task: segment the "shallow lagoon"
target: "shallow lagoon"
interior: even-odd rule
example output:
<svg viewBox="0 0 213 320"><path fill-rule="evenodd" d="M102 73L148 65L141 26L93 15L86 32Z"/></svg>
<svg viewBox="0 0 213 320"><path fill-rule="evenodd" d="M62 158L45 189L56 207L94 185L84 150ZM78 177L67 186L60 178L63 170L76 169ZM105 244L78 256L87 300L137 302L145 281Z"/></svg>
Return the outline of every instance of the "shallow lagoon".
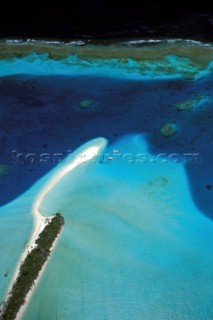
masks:
<svg viewBox="0 0 213 320"><path fill-rule="evenodd" d="M58 210L65 216L66 224L62 236L25 315L25 319L142 319L212 319L211 303L213 276L212 240L213 228L211 212L212 202L211 188L212 178L211 162L213 137L211 128L212 104L212 82L211 67L201 70L186 59L181 65L173 57L170 73L150 67L154 62L150 62L144 75L140 73L136 63L120 64L106 60L89 65L77 59L69 64L33 54L32 57L1 61L1 72L2 138L5 154L2 162L8 164L12 148L24 152L62 152L73 149L94 138L104 136L109 142L106 151L113 159L84 165L68 175L51 192L43 205L44 214L49 214ZM9 203L2 208L1 222L6 216L11 222L4 225L4 234L10 234L10 242L1 240L3 269L12 271L24 244L27 240L32 227L30 207L36 195L50 176L55 163L22 163L10 164L10 174L2 178L2 203ZM158 153L178 153L192 152L201 154L200 162L184 164L180 162L157 160ZM128 161L128 156L117 160L112 150L118 150L122 155L144 153L148 156L149 161L145 163ZM170 136L163 136L161 130L162 126L171 121L175 123L176 132ZM198 103L190 110L178 110L179 104L190 99ZM195 73L194 80L184 79L184 71ZM17 217L15 221L9 209L12 199ZM79 107L81 100L90 100L86 108ZM8 275L1 287L2 296L9 279ZM4 124L5 119L11 124L9 132ZM9 191L12 182L16 182L13 190ZM168 60L163 60L164 65L168 66ZM177 65L182 66L176 74ZM18 231L13 233L11 228Z"/></svg>

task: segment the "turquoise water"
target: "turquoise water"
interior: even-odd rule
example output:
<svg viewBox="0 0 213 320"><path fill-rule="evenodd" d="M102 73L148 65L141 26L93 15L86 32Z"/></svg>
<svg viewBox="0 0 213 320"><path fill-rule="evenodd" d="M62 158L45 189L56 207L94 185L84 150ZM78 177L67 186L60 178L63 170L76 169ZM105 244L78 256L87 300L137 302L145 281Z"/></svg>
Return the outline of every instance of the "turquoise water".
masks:
<svg viewBox="0 0 213 320"><path fill-rule="evenodd" d="M79 59L76 55L72 55L64 59L57 61L51 60L48 54L39 54L33 53L26 57L17 59L15 58L8 61L0 61L0 75L2 76L22 74L39 75L63 75L86 76L90 75L97 76L113 77L121 79L149 79L154 77L155 79L160 78L172 78L172 79L180 77L184 74L195 76L199 78L211 72L212 63L204 70L189 59L184 57L180 57L172 55L167 55L158 60L142 60L138 62L130 58L125 62L115 58L113 59L91 59L87 60Z"/></svg>
<svg viewBox="0 0 213 320"><path fill-rule="evenodd" d="M51 211L54 207L61 208L66 222L62 236L31 302L24 319L182 319L211 319L213 315L212 310L212 291L213 277L212 273L213 257L212 239L213 225L209 220L200 214L193 204L182 165L175 163L132 164L125 163L111 164L90 164L71 173L52 190L43 206L44 211ZM143 136L131 135L117 141L110 149L126 150L127 145L134 154L140 151L147 152L147 147Z"/></svg>
<svg viewBox="0 0 213 320"><path fill-rule="evenodd" d="M213 318L212 304L213 270L213 235L211 186L213 175L210 164L212 159L212 81L211 64L205 71L185 58L168 56L160 62L143 62L139 64L132 60L120 63L115 59L87 63L73 56L65 60L57 61L50 60L47 55L32 55L26 58L0 62L1 85L5 89L0 92L2 143L9 155L13 149L25 152L58 152L79 147L97 137L105 137L108 141L104 158L100 156L94 160L77 168L61 180L48 195L42 206L43 215L48 215L59 210L65 218L65 226L60 239L24 316L25 320L55 320L125 319L208 320ZM1 177L1 200L4 205L0 209L0 228L1 270L0 293L2 298L11 278L16 263L33 227L31 209L36 196L58 169L55 165L9 163L10 175ZM192 152L200 152L203 161L194 164L157 159L159 153ZM162 124L175 121L176 133L170 137L161 135ZM187 100L193 101L196 110L178 111L176 105ZM91 99L93 107L81 111L77 104L84 99ZM148 162L131 160L140 153L147 154ZM12 136L4 127L5 117L11 120ZM195 75L193 82L183 80L185 73ZM117 152L123 156L116 158ZM107 153L114 159L108 159Z"/></svg>
<svg viewBox="0 0 213 320"><path fill-rule="evenodd" d="M32 199L23 197L13 203L5 206L0 209L0 246L2 254L1 253L0 268L0 296L1 302L4 297L9 282L13 275L14 268L29 237L31 232L32 224L32 218L29 213L31 209Z"/></svg>

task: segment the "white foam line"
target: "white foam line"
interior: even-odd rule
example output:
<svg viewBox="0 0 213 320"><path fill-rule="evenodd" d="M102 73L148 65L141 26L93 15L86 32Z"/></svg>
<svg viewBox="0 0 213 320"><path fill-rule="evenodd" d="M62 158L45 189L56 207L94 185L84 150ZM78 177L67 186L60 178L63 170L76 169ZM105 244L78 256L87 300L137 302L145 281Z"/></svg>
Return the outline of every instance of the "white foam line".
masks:
<svg viewBox="0 0 213 320"><path fill-rule="evenodd" d="M10 292L12 288L16 281L19 274L20 267L26 258L29 252L31 252L36 245L36 241L38 236L48 223L54 216L48 217L44 217L41 213L41 206L46 196L49 192L64 176L77 167L82 164L90 160L96 156L100 150L106 146L106 140L102 138L93 140L96 141L96 144L87 148L81 152L77 155L73 162L67 164L60 168L49 182L44 188L38 196L33 206L32 212L34 216L34 229L32 235L25 248L20 258L18 263L13 277L10 284L4 301L7 301ZM30 300L32 296L33 292L41 277L46 267L48 260L47 260L41 270L38 277L34 283L31 289L28 293L26 297L25 302L20 309L17 315L16 320L22 319L23 315ZM57 237L50 251L52 251L57 243L58 237Z"/></svg>
<svg viewBox="0 0 213 320"><path fill-rule="evenodd" d="M175 43L180 43L184 44L188 46L197 46L212 47L212 42L204 42L196 40L191 39L177 38L171 38L166 39L143 39L127 40L122 42L118 42L118 44L127 45L142 45L160 43L166 43L170 44ZM32 44L39 45L46 44L52 46L81 46L85 45L90 42L90 38L83 40L60 41L61 40L55 41L57 40L27 39L28 40L20 39L10 39L0 40L0 43L15 44ZM115 44L117 43L115 40Z"/></svg>
<svg viewBox="0 0 213 320"><path fill-rule="evenodd" d="M82 46L86 44L86 43L90 41L89 39L84 41L82 40L74 40L67 42L62 41L46 40L42 40L30 39L30 38L26 40L22 39L10 39L0 40L0 43L15 44L24 44L22 45L28 44L28 45L32 44L39 45L46 44L52 46L62 46L60 45L69 46Z"/></svg>
<svg viewBox="0 0 213 320"><path fill-rule="evenodd" d="M212 46L212 44L191 39L185 39L178 38L174 39L144 39L128 40L121 43L121 44L130 45L150 44L161 43L166 43L170 44L175 43L180 43L184 44L188 46Z"/></svg>

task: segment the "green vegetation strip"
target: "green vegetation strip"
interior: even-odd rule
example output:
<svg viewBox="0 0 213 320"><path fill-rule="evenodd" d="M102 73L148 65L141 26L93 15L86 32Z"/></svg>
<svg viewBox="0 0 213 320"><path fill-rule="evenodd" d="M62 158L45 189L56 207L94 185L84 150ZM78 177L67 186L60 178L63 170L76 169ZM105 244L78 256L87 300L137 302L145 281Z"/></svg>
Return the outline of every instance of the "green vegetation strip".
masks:
<svg viewBox="0 0 213 320"><path fill-rule="evenodd" d="M61 231L64 224L64 219L58 212L51 220L41 233L36 241L37 246L28 254L25 260L22 264L20 268L19 274L16 281L13 286L6 302L4 303L2 313L1 311L0 319L5 320L14 320L16 317L19 310L24 303L26 297L28 293L32 287L40 272L44 264L47 260L50 254L51 248L55 240Z"/></svg>

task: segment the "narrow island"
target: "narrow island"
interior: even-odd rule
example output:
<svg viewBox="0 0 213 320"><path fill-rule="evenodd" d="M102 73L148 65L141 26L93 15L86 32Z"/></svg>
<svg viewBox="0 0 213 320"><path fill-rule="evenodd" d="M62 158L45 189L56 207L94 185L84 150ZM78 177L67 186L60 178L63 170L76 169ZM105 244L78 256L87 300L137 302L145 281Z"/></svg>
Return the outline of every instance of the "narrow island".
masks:
<svg viewBox="0 0 213 320"><path fill-rule="evenodd" d="M18 275L10 291L6 300L3 305L3 308L0 315L0 319L5 320L15 320L20 309L25 302L26 297L32 288L35 282L48 259L50 255L51 250L61 231L64 224L64 219L60 213L56 213L49 221L42 231L38 236L35 242L35 246L27 255L25 259L20 266Z"/></svg>
<svg viewBox="0 0 213 320"><path fill-rule="evenodd" d="M34 217L34 226L32 234L20 258L16 267L15 272L0 311L0 320L18 320L22 319L26 308L37 284L47 264L48 259L56 244L64 224L64 219L59 212L54 215L46 217L42 215L42 211L41 206L46 196L57 183L72 170L97 156L98 152L106 146L107 142L104 138L97 138L85 144L73 161L67 161L64 166L60 167L59 168L37 196L32 208L32 213Z"/></svg>

